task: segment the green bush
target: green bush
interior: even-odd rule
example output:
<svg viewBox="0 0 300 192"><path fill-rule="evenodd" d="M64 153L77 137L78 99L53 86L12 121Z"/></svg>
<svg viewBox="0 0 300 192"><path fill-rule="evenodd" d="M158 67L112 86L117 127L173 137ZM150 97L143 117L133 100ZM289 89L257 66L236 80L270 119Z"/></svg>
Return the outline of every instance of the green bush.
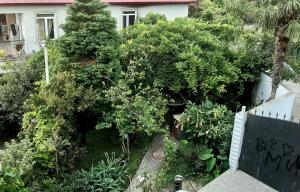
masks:
<svg viewBox="0 0 300 192"><path fill-rule="evenodd" d="M188 140L205 145L206 149L213 149L215 154L220 155L218 154L226 155L229 153L229 149L231 140L231 134L233 127L233 114L228 110L226 106L222 105L215 104L209 101L205 101L200 105L196 105L192 103L189 103L186 108L180 119L180 124L182 128L186 134Z"/></svg>
<svg viewBox="0 0 300 192"><path fill-rule="evenodd" d="M231 138L231 134L233 127L233 114L223 105L215 104L209 101L205 101L200 106L189 102L184 113L182 115L177 128L181 128L185 132L186 140L182 140L177 144L169 138L165 136L164 144L166 160L161 170L155 183L156 187L160 189L171 183L175 175L179 174L187 178L204 182L219 175L224 171L228 169L228 160Z"/></svg>
<svg viewBox="0 0 300 192"><path fill-rule="evenodd" d="M18 63L18 62L7 63L0 66L0 70L8 72L0 75L0 135L5 134L8 136L16 135L19 131L21 126L23 113L25 112L24 101L28 98L31 93L34 93L34 89L35 87L34 82L38 81L42 79L43 70L44 66L43 60L43 56L42 52L38 52L29 59L27 61Z"/></svg>
<svg viewBox="0 0 300 192"><path fill-rule="evenodd" d="M60 72L53 75L48 85L43 82L40 83L38 87L37 94L32 95L26 104L28 111L24 116L23 121L23 129L19 137L24 137L29 139L35 151L34 159L35 161L35 170L42 174L42 175L55 172L57 174L61 172L66 168L75 168L72 164L76 162L76 158L80 157L80 150L73 141L72 138L76 132L75 117L77 113L84 110L94 103L95 99L95 95L92 89L86 89L82 86L76 84L75 80L75 76L73 72Z"/></svg>
<svg viewBox="0 0 300 192"><path fill-rule="evenodd" d="M31 143L28 139L22 139L21 141L11 140L10 142L6 143L5 142L4 150L0 150L0 164L1 162L3 166L13 168L17 174L21 176L25 182L29 180L33 177L34 159L34 155L35 155L33 147Z"/></svg>
<svg viewBox="0 0 300 192"><path fill-rule="evenodd" d="M137 24L123 31L122 36L122 60L124 68L133 64L138 72L144 72L144 79L135 83L137 86L140 82L152 86L154 82L159 84L165 90L177 93L183 92L188 96L192 97L196 95L199 99L205 96L219 96L228 91L226 86L238 80L239 70L233 63L234 59L234 53L230 48L230 44L227 40L234 41L236 31L233 27L226 25L200 23L198 20L178 19L174 21L161 21L154 25Z"/></svg>
<svg viewBox="0 0 300 192"><path fill-rule="evenodd" d="M155 25L158 21L162 20L160 21L165 21L167 20L165 16L165 15L150 13L148 13L145 17L139 18L137 22L140 23L146 24L149 25Z"/></svg>
<svg viewBox="0 0 300 192"><path fill-rule="evenodd" d="M128 138L128 134L146 133L148 135L165 132L165 129L163 125L164 121L164 116L167 112L166 107L167 103L161 92L161 89L157 88L155 85L151 86L141 83L136 86L136 81L143 81L145 72L138 71L135 64L133 63L127 66L126 70L122 71L122 76L118 82L106 92L106 98L112 103L113 111L114 112L106 114L106 119L97 125L97 129L109 128L115 125L119 130L120 135L123 139Z"/></svg>
<svg viewBox="0 0 300 192"><path fill-rule="evenodd" d="M185 111L182 115L179 122L181 127L184 131L186 135L189 142L184 143L188 146L190 142L200 146L197 150L181 150L182 153L188 158L192 156L197 157L196 163L198 163L198 168L205 168L205 172L210 173L214 173L214 175L217 175L223 171L224 171L224 166L227 167L230 145L231 139L231 135L233 128L233 114L223 105L215 104L209 101L205 101L200 105L196 105L192 103L189 103ZM190 154L186 152L190 151ZM187 149L190 147L185 147Z"/></svg>
<svg viewBox="0 0 300 192"><path fill-rule="evenodd" d="M89 171L83 170L77 171L69 175L65 176L62 183L60 187L62 191L71 192L79 192L83 191L88 192L100 191L107 192L114 191L116 192L123 191L123 187L125 186L125 181L127 173L126 163L119 158L116 158L114 154L109 156L110 155L106 154L106 161L99 162L96 166L92 166Z"/></svg>
<svg viewBox="0 0 300 192"><path fill-rule="evenodd" d="M24 183L14 170L8 167L5 167L0 164L0 191L3 192L28 192L30 191L26 189L24 185Z"/></svg>

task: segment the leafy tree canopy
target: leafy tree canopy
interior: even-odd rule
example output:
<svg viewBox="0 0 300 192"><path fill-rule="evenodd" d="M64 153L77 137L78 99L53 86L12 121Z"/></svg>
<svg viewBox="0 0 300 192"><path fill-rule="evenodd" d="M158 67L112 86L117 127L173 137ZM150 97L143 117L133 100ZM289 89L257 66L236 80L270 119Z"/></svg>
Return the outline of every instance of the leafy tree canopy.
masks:
<svg viewBox="0 0 300 192"><path fill-rule="evenodd" d="M145 78L142 82L148 85L153 85L153 82L158 82L162 88L177 93L184 90L191 94L196 93L198 97L206 95L220 95L226 92L226 85L237 80L239 69L233 64L234 58L234 53L230 48L230 42L234 41L237 31L231 26L227 25L199 23L197 20L178 19L172 22L160 20L156 25L148 25L141 23L129 28L122 33L122 50L123 54L122 57L123 66L125 67L132 63L136 66L136 71L145 72Z"/></svg>

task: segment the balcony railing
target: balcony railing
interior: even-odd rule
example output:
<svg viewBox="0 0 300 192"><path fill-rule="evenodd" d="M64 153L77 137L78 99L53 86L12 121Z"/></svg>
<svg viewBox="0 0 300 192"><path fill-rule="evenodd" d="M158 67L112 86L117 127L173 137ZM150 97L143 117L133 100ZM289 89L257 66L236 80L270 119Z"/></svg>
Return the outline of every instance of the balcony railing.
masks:
<svg viewBox="0 0 300 192"><path fill-rule="evenodd" d="M14 58L19 57L25 54L24 47L24 40L15 40L13 41L7 41L1 42L0 40L0 52L4 52L4 57L7 58Z"/></svg>

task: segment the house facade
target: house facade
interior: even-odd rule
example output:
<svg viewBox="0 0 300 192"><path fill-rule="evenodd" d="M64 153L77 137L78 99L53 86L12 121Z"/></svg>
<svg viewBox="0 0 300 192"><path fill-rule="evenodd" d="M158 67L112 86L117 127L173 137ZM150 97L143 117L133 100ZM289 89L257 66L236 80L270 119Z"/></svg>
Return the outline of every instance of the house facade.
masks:
<svg viewBox="0 0 300 192"><path fill-rule="evenodd" d="M0 49L5 51L8 56L17 56L24 53L29 54L38 50L42 47L46 39L55 39L63 35L64 33L60 26L64 24L67 13L67 6L73 2L73 0L0 0ZM193 0L101 0L108 5L108 8L111 12L112 16L117 20L117 29L120 30L134 24L137 18L146 16L149 12L156 13L165 15L168 20L172 20L178 17L187 17L189 5L195 1Z"/></svg>

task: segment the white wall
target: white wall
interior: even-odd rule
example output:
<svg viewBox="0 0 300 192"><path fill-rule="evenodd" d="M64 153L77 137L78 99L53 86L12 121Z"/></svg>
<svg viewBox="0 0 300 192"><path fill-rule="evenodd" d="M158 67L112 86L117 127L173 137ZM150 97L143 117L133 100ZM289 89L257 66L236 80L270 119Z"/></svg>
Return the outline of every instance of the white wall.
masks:
<svg viewBox="0 0 300 192"><path fill-rule="evenodd" d="M23 35L25 40L25 53L31 53L35 50L38 50L40 47L39 42L37 36L36 14L41 13L55 13L55 37L59 37L63 35L63 31L60 27L65 21L67 6L63 5L39 5L35 6L0 6L0 14L13 13L17 13L21 14L21 18ZM113 5L109 5L108 8L111 12L112 16L116 18L117 24L117 29L120 30L122 29L122 10L137 10L138 17L145 17L149 12L156 13L165 15L168 20L173 20L177 17L187 17L189 4L163 4L161 5L141 5L137 6Z"/></svg>
<svg viewBox="0 0 300 192"><path fill-rule="evenodd" d="M122 5L109 5L108 8L111 12L112 16L116 18L117 22L117 29L120 30L122 29L122 11L125 10L136 10L137 12L137 16L140 17L144 17L149 13L156 13L161 14L166 16L167 20L173 20L177 17L187 17L188 15L188 11L189 5L187 4L163 4L159 5L140 5L138 6L134 5L130 6Z"/></svg>
<svg viewBox="0 0 300 192"><path fill-rule="evenodd" d="M38 6L0 6L0 14L13 13L17 13L21 14L21 20L22 26L21 26L23 34L25 41L25 51L26 53L30 53L35 50L38 50L40 47L37 36L36 14L48 14L50 13L55 15L55 19L54 23L55 27L55 37L59 37L59 36L63 35L63 31L59 26L64 23L66 15L67 15L66 10L66 6L64 5L50 5L40 6L36 5Z"/></svg>
<svg viewBox="0 0 300 192"><path fill-rule="evenodd" d="M260 103L260 101L266 102L270 97L271 95L272 85L272 81L271 77L270 77L264 73L261 73L260 76L260 80L254 89L253 94L252 102L255 103ZM278 88L276 94L276 98L278 98L290 92L290 91L281 84Z"/></svg>
<svg viewBox="0 0 300 192"><path fill-rule="evenodd" d="M258 106L259 107L254 108L249 111L250 113L255 114L261 116L274 118L286 120L291 120L293 113L292 113L295 100L296 96L297 95L293 93L289 93L281 97L270 101Z"/></svg>
<svg viewBox="0 0 300 192"><path fill-rule="evenodd" d="M253 103L263 101L263 104L260 105L250 110L249 112L256 115L269 117L270 112L271 113L270 117L273 118L283 119L287 120L291 120L291 119L293 115L293 108L297 94L290 90L281 83L278 88L277 90L275 99L270 101L266 102L270 97L272 88L272 78L264 73L261 73L259 82L256 86L253 93Z"/></svg>

